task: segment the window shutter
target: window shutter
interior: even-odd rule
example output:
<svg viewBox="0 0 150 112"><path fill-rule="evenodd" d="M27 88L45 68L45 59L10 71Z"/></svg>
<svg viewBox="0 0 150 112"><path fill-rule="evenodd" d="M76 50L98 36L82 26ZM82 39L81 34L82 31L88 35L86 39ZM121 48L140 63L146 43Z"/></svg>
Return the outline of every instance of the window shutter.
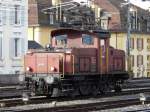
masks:
<svg viewBox="0 0 150 112"><path fill-rule="evenodd" d="M143 55L141 55L141 63L143 66Z"/></svg>
<svg viewBox="0 0 150 112"><path fill-rule="evenodd" d="M3 9L2 12L2 22L4 26L6 23L6 9Z"/></svg>
<svg viewBox="0 0 150 112"><path fill-rule="evenodd" d="M21 56L24 56L25 52L25 39L23 38L21 38Z"/></svg>
<svg viewBox="0 0 150 112"><path fill-rule="evenodd" d="M10 11L10 15L9 13L10 17L9 15L10 21L10 25L14 25L15 21L15 12L14 8L11 8Z"/></svg>
<svg viewBox="0 0 150 112"><path fill-rule="evenodd" d="M131 55L131 64L133 68L134 66L134 55Z"/></svg>
<svg viewBox="0 0 150 112"><path fill-rule="evenodd" d="M21 39L19 38L17 38L17 40L15 44L17 44L17 57L20 57L21 55ZM16 51L15 50L15 52L16 52Z"/></svg>
<svg viewBox="0 0 150 112"><path fill-rule="evenodd" d="M19 12L21 12L20 16L21 14L21 25L24 26L25 22L25 8L23 7L21 7L21 11Z"/></svg>
<svg viewBox="0 0 150 112"><path fill-rule="evenodd" d="M0 59L2 59L2 54L3 56L2 49L2 37L0 37Z"/></svg>
<svg viewBox="0 0 150 112"><path fill-rule="evenodd" d="M2 23L2 9L0 7L0 26Z"/></svg>
<svg viewBox="0 0 150 112"><path fill-rule="evenodd" d="M132 45L133 43L132 48L133 50L134 48L134 38L132 38Z"/></svg>
<svg viewBox="0 0 150 112"><path fill-rule="evenodd" d="M2 59L6 58L5 57L5 52L6 52L4 48L6 47L4 46L5 40L3 39L6 39L2 37Z"/></svg>
<svg viewBox="0 0 150 112"><path fill-rule="evenodd" d="M139 50L139 39L136 40L137 49Z"/></svg>
<svg viewBox="0 0 150 112"><path fill-rule="evenodd" d="M144 47L143 42L144 42L143 38L141 39L142 43L141 41L142 45L142 51Z"/></svg>
<svg viewBox="0 0 150 112"><path fill-rule="evenodd" d="M139 55L137 55L137 67L139 67Z"/></svg>
<svg viewBox="0 0 150 112"><path fill-rule="evenodd" d="M9 46L10 48L9 49L10 53L9 51L10 57L10 58L14 58L15 54L14 51L15 53L15 51L14 38L10 38L10 42Z"/></svg>

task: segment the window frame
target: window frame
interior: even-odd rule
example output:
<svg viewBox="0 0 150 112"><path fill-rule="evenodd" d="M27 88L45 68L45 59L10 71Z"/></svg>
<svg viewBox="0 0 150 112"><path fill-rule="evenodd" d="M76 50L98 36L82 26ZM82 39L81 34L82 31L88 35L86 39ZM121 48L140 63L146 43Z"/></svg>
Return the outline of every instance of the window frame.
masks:
<svg viewBox="0 0 150 112"><path fill-rule="evenodd" d="M143 55L137 55L137 67L141 67L139 66L143 65L144 60L143 59ZM141 61L140 59L141 57ZM140 61L139 62L139 60L140 60Z"/></svg>
<svg viewBox="0 0 150 112"><path fill-rule="evenodd" d="M134 63L134 55L132 55L130 56L131 62L131 66L134 67L135 66Z"/></svg>
<svg viewBox="0 0 150 112"><path fill-rule="evenodd" d="M21 6L19 5L14 5L14 24L17 25L21 25Z"/></svg>
<svg viewBox="0 0 150 112"><path fill-rule="evenodd" d="M133 49L134 49L134 38L130 38L130 48Z"/></svg>
<svg viewBox="0 0 150 112"><path fill-rule="evenodd" d="M12 40L13 44L12 42L13 46L13 54L10 55L13 55L13 59L16 59L21 58L22 54L21 49L22 49L21 40L22 38L21 37L22 33L20 32L14 32L13 35L13 39L12 37L13 41Z"/></svg>
<svg viewBox="0 0 150 112"><path fill-rule="evenodd" d="M10 24L15 26L19 26L24 25L24 22L23 24L24 20L25 17L23 17L25 13L24 10L24 6L20 5L16 4L18 5L14 5L9 9L12 11L9 12Z"/></svg>
<svg viewBox="0 0 150 112"><path fill-rule="evenodd" d="M137 50L142 51L144 47L143 44L144 41L143 38L137 38Z"/></svg>

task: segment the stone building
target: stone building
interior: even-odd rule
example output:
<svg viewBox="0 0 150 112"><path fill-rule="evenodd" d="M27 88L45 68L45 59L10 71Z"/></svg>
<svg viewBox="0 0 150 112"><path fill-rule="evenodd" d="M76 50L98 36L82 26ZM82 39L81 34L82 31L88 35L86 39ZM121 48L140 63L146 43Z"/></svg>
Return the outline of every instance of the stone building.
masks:
<svg viewBox="0 0 150 112"><path fill-rule="evenodd" d="M0 74L11 74L20 73L23 69L23 67L22 58L25 53L27 49L27 39L28 17L27 19L28 11L28 0L0 0Z"/></svg>

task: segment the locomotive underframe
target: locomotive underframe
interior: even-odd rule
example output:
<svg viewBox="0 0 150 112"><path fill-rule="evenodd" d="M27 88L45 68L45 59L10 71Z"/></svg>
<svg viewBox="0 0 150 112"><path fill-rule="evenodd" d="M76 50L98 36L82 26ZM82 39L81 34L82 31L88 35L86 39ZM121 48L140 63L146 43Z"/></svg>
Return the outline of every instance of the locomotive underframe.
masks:
<svg viewBox="0 0 150 112"><path fill-rule="evenodd" d="M116 72L115 74L111 73L112 74L106 74L88 75L90 74L82 75L77 74L71 75L68 74L63 77L61 77L61 74L31 74L33 75L26 74L26 88L30 90L37 95L45 95L54 97L62 95L69 95L73 96L76 94L86 95L93 94L91 95L96 95L99 93L104 93L108 91L115 90L116 92L120 92L121 90L122 85L125 79L126 80L128 77L128 73L124 72ZM53 82L49 83L46 82L45 78L47 77L49 76L54 78Z"/></svg>

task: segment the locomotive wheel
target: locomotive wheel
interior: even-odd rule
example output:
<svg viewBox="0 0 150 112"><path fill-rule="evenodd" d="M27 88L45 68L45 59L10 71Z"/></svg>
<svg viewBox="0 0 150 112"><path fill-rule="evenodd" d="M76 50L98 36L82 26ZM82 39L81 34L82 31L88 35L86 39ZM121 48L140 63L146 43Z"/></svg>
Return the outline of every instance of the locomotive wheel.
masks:
<svg viewBox="0 0 150 112"><path fill-rule="evenodd" d="M46 96L48 97L46 98L51 98L52 96L53 90L49 85L48 88L48 92Z"/></svg>
<svg viewBox="0 0 150 112"><path fill-rule="evenodd" d="M116 85L114 88L114 89L116 93L120 93L122 90L122 89L120 85Z"/></svg>
<svg viewBox="0 0 150 112"><path fill-rule="evenodd" d="M59 88L53 88L52 95L50 96L55 97L59 97L61 92Z"/></svg>
<svg viewBox="0 0 150 112"><path fill-rule="evenodd" d="M101 94L105 94L110 91L110 86L109 88L108 84L104 83L103 85L102 83L99 89Z"/></svg>
<svg viewBox="0 0 150 112"><path fill-rule="evenodd" d="M99 92L99 89L97 85L92 85L92 94L93 96L97 96Z"/></svg>
<svg viewBox="0 0 150 112"><path fill-rule="evenodd" d="M83 84L79 86L79 91L81 95L89 95L91 92L91 85L89 84Z"/></svg>

